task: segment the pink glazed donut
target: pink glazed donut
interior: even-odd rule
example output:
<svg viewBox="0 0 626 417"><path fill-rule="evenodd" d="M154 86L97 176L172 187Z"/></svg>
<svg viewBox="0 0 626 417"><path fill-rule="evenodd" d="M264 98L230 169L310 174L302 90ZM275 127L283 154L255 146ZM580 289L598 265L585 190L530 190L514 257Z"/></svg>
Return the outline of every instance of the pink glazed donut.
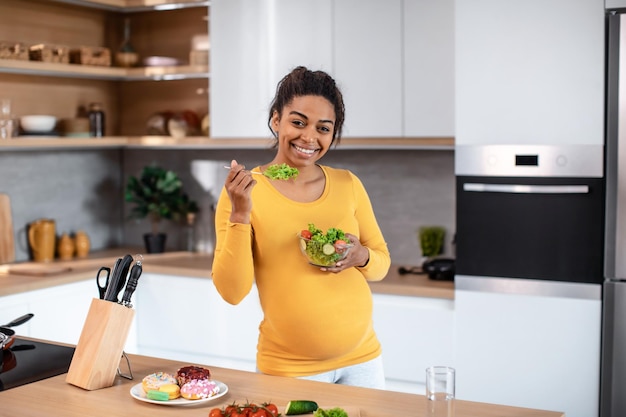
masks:
<svg viewBox="0 0 626 417"><path fill-rule="evenodd" d="M209 379L203 379L199 380L195 379L184 384L181 388L180 392L182 397L191 400L195 400L208 398L213 396L219 393L219 388L216 383Z"/></svg>

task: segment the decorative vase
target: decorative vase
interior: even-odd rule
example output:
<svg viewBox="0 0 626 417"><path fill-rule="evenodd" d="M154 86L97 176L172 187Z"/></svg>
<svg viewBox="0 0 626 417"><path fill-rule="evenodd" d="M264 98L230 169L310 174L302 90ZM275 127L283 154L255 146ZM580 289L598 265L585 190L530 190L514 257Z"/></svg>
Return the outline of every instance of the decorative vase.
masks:
<svg viewBox="0 0 626 417"><path fill-rule="evenodd" d="M132 67L136 65L139 59L139 57L132 45L130 41L130 19L126 17L124 27L124 38L122 43L120 47L116 53L115 57L117 65L121 67Z"/></svg>
<svg viewBox="0 0 626 417"><path fill-rule="evenodd" d="M166 234L162 233L155 234L151 233L148 233L143 235L146 251L148 253L161 253L165 252Z"/></svg>
<svg viewBox="0 0 626 417"><path fill-rule="evenodd" d="M67 233L63 233L59 239L57 247L57 251L60 259L63 260L67 260L72 259L75 249L75 245L72 239Z"/></svg>
<svg viewBox="0 0 626 417"><path fill-rule="evenodd" d="M90 241L88 235L83 231L78 231L75 236L75 240L76 254L78 258L83 258L87 257L90 249Z"/></svg>

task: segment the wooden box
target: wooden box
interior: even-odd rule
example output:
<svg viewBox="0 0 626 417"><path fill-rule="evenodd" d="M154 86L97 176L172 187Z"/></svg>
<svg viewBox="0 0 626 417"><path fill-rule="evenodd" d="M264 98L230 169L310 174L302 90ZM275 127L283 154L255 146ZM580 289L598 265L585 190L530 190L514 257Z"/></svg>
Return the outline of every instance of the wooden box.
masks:
<svg viewBox="0 0 626 417"><path fill-rule="evenodd" d="M59 45L38 44L29 47L29 56L30 60L34 61L38 61L52 63L69 63L69 48L65 46Z"/></svg>
<svg viewBox="0 0 626 417"><path fill-rule="evenodd" d="M28 60L29 60L29 53L28 49L24 43L18 42L0 41L0 59Z"/></svg>
<svg viewBox="0 0 626 417"><path fill-rule="evenodd" d="M104 47L96 47L82 46L75 48L71 48L69 55L70 63L75 64L100 66L111 66L111 53L109 49Z"/></svg>
<svg viewBox="0 0 626 417"><path fill-rule="evenodd" d="M97 299L93 299L66 378L66 382L87 390L94 390L109 387L113 385L122 355L124 346L135 314L135 310L114 302Z"/></svg>

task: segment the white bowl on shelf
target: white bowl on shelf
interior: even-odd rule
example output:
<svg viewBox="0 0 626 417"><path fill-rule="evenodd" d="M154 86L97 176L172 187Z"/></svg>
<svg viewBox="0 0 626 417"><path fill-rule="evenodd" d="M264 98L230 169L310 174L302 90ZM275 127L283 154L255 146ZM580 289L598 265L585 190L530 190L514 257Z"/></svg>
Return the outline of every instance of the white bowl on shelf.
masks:
<svg viewBox="0 0 626 417"><path fill-rule="evenodd" d="M57 121L57 117L48 115L28 115L20 117L20 125L23 131L28 132L36 133L43 132L48 132L53 131L56 125Z"/></svg>

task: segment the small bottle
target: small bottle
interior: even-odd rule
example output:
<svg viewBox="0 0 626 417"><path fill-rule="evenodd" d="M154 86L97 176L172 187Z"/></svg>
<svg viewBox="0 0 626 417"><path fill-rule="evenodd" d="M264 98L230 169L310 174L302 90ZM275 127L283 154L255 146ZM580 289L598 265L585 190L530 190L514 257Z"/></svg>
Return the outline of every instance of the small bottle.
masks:
<svg viewBox="0 0 626 417"><path fill-rule="evenodd" d="M124 32L123 41L115 55L117 65L121 67L132 67L136 65L138 61L138 55L131 43L130 38L131 37L130 30L130 19L126 18L124 23Z"/></svg>
<svg viewBox="0 0 626 417"><path fill-rule="evenodd" d="M105 114L102 107L101 103L90 103L89 108L88 114L90 125L90 137L101 137L105 136Z"/></svg>
<svg viewBox="0 0 626 417"><path fill-rule="evenodd" d="M195 252L195 232L194 228L195 218L195 213L187 213L187 221L185 233L186 242L185 245L185 250L191 252Z"/></svg>

